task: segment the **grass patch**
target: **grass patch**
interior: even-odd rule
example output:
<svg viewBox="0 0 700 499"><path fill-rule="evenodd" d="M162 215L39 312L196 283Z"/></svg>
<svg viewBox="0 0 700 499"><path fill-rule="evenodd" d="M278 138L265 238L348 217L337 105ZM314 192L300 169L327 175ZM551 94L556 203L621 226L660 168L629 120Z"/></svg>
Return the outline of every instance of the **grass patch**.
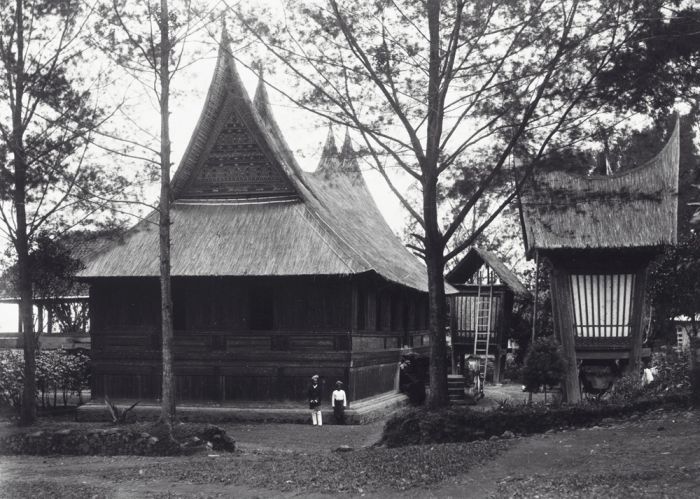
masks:
<svg viewBox="0 0 700 499"><path fill-rule="evenodd" d="M435 446L418 446L399 449L379 448L367 448L351 452L322 454L311 453L266 451L239 455L223 455L216 457L195 456L184 463L174 462L166 466L155 464L119 470L110 474L110 480L122 482L142 480L160 480L206 484L215 483L238 485L283 491L327 493L348 493L359 494L386 489L401 491L437 483L448 477L462 474L492 458L509 446L507 441L487 441L468 444L450 444Z"/></svg>

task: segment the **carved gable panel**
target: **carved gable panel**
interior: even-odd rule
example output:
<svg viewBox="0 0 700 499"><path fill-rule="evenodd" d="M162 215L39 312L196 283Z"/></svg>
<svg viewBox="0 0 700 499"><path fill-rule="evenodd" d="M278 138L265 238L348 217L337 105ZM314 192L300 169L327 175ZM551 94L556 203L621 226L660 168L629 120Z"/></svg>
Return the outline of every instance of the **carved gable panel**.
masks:
<svg viewBox="0 0 700 499"><path fill-rule="evenodd" d="M185 197L239 197L292 194L296 193L281 166L270 160L263 152L253 136L234 112L218 133L214 142L197 169L193 174L185 193Z"/></svg>

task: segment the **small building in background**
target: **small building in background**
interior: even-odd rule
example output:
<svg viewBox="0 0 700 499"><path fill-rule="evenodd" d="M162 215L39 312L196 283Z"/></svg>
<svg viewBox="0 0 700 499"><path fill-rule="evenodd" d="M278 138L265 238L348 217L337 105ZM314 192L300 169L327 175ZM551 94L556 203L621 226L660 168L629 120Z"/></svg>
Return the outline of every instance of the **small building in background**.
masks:
<svg viewBox="0 0 700 499"><path fill-rule="evenodd" d="M700 337L700 315L696 315L695 320L690 316L678 316L673 318L673 322L675 327L676 337L676 342L675 347L682 351L688 351L690 348L690 341L694 333L697 337ZM693 331L694 328L699 331L695 333Z"/></svg>
<svg viewBox="0 0 700 499"><path fill-rule="evenodd" d="M646 296L647 276L650 262L667 246L677 242L679 151L679 126L677 121L676 126L659 154L643 165L608 175L581 176L560 171L537 171L522 195L522 223L527 256L538 260L547 258L551 265L550 284L554 326L569 365L564 390L564 397L571 402L580 400L580 387L595 392L605 391L621 371L638 372L642 356L650 354L643 346L650 316Z"/></svg>
<svg viewBox="0 0 700 499"><path fill-rule="evenodd" d="M514 298L531 299L530 293L513 272L509 269L493 254L481 248L472 247L461 261L446 275L446 280L459 292L448 296L450 307L450 325L453 374L463 373L465 358L471 355L477 355L476 331L489 334L488 356L493 359L493 382L500 383L505 365L508 341L508 331L512 317Z"/></svg>

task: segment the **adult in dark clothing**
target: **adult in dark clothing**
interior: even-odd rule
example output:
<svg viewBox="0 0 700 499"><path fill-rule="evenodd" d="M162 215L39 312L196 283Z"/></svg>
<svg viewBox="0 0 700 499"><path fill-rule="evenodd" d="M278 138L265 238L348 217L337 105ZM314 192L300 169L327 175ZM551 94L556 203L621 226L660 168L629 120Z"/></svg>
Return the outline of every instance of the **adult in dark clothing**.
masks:
<svg viewBox="0 0 700 499"><path fill-rule="evenodd" d="M321 399L321 390L319 382L319 375L315 375L311 377L312 382L308 390L309 407L311 411L313 425L322 426Z"/></svg>

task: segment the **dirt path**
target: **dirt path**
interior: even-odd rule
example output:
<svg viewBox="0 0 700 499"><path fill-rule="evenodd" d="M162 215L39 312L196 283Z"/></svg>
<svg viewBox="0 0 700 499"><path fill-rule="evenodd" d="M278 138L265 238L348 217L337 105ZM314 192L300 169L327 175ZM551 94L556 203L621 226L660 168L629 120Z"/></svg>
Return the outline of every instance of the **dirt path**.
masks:
<svg viewBox="0 0 700 499"><path fill-rule="evenodd" d="M560 498L564 497L587 498L645 497L700 498L700 415L696 412L667 412L657 411L638 420L613 423L605 426L526 437L516 439L513 446L490 462L463 475L456 476L429 490L414 490L407 494L378 494L374 497L398 498L517 497Z"/></svg>
<svg viewBox="0 0 700 499"><path fill-rule="evenodd" d="M653 497L700 497L700 414L696 412L656 412L637 420L613 423L599 428L586 429L513 439L509 448L494 459L463 474L454 475L428 488L418 488L405 491L381 489L363 491L362 496L382 498L465 497L557 497ZM126 498L157 497L328 497L321 494L311 495L292 485L284 492L246 486L241 474L260 472L261 467L271 473L268 459L291 460L295 465L306 466L322 455L329 455L332 448L345 444L357 448L374 442L380 434L381 422L366 426L325 426L321 428L301 425L230 425L226 428L237 440L242 452L230 458L200 456L188 458L107 457L0 457L0 497L15 498L69 497ZM208 471L212 479L193 480L188 471L196 466ZM170 470L166 477L148 474L153 468ZM410 448L395 453L410 452Z"/></svg>

